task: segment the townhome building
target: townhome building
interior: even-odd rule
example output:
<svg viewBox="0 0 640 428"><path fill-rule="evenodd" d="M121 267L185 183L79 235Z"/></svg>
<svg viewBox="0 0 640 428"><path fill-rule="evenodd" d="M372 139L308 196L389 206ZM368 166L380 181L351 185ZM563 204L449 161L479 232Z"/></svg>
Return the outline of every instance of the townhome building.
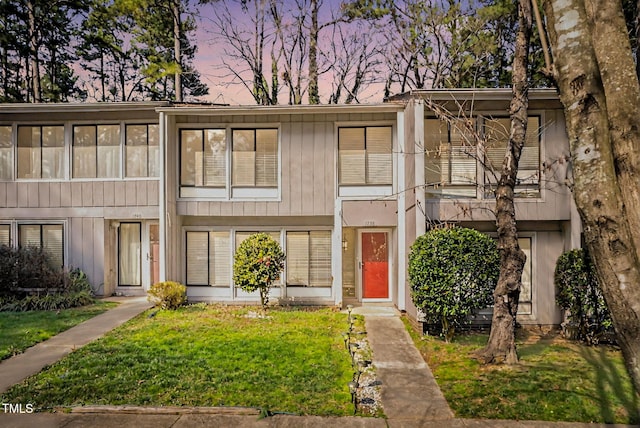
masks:
<svg viewBox="0 0 640 428"><path fill-rule="evenodd" d="M508 127L509 90L416 91L399 95L381 104L300 106L232 106L161 102L0 105L0 243L17 246L34 245L47 248L58 265L83 269L98 295L143 295L154 282L171 279L186 284L189 300L239 304L255 302L260 298L233 285L233 256L238 245L253 232L266 232L279 242L286 254L285 269L271 296L285 304L341 305L371 303L394 306L414 317L420 316L411 302L406 263L412 242L430 228L457 224L495 235L492 188L496 185L495 171L503 156ZM566 182L570 173L563 113L556 94L550 90L531 90L529 132L520 167L516 206L520 244L527 254L519 318L523 324L559 324L561 315L554 302L553 269L561 252L579 246L580 226Z"/></svg>

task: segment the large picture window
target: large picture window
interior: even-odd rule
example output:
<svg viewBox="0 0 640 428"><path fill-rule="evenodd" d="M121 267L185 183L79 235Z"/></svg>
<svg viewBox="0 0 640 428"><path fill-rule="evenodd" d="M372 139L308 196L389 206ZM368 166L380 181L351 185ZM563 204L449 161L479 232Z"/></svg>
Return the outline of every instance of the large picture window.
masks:
<svg viewBox="0 0 640 428"><path fill-rule="evenodd" d="M33 246L45 249L51 257L52 264L61 268L64 264L63 224L18 224L18 237L20 247L24 247Z"/></svg>
<svg viewBox="0 0 640 428"><path fill-rule="evenodd" d="M121 149L120 132L120 125L90 125L74 126L73 133L73 178L120 178Z"/></svg>
<svg viewBox="0 0 640 428"><path fill-rule="evenodd" d="M386 185L392 185L392 126L370 127L341 127L338 131L339 165L339 184L343 186Z"/></svg>
<svg viewBox="0 0 640 428"><path fill-rule="evenodd" d="M477 193L477 147L474 135L475 121L460 120L450 123L437 119L426 119L424 124L425 136L425 174L426 192L431 197L455 198L466 197L476 197Z"/></svg>
<svg viewBox="0 0 640 428"><path fill-rule="evenodd" d="M158 125L154 124L131 124L126 126L125 130L126 136L125 163L125 177L159 177L159 136Z"/></svg>
<svg viewBox="0 0 640 428"><path fill-rule="evenodd" d="M332 284L331 261L331 231L293 231L286 233L287 248L286 271L286 286L319 287L330 287Z"/></svg>
<svg viewBox="0 0 640 428"><path fill-rule="evenodd" d="M23 179L60 179L64 178L64 126L18 126L18 154L17 177Z"/></svg>
<svg viewBox="0 0 640 428"><path fill-rule="evenodd" d="M12 126L0 126L0 180L11 180L13 177L13 156L12 133Z"/></svg>
<svg viewBox="0 0 640 428"><path fill-rule="evenodd" d="M272 188L278 186L278 136L277 129L233 129L232 134L232 187L251 187Z"/></svg>
<svg viewBox="0 0 640 428"><path fill-rule="evenodd" d="M198 285L218 287L229 287L231 280L231 270L232 264L230 238L230 233L227 231L189 231L186 235L186 255L187 285Z"/></svg>

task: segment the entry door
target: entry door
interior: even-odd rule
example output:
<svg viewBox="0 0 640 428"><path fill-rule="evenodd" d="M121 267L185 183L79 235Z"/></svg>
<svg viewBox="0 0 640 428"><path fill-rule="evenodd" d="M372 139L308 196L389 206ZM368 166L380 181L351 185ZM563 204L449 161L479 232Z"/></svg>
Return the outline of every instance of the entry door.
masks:
<svg viewBox="0 0 640 428"><path fill-rule="evenodd" d="M159 281L159 227L157 222L120 222L118 236L118 287L140 287L146 291L153 284Z"/></svg>
<svg viewBox="0 0 640 428"><path fill-rule="evenodd" d="M142 286L141 254L142 244L142 222L121 222L119 226L118 239L118 286Z"/></svg>
<svg viewBox="0 0 640 428"><path fill-rule="evenodd" d="M362 295L363 299L389 299L389 233L384 231L377 232L361 232L361 273Z"/></svg>
<svg viewBox="0 0 640 428"><path fill-rule="evenodd" d="M159 232L159 224L154 222L148 224L149 230L149 247L148 251L149 269L149 276L150 278L149 285L152 285L160 281L159 267L160 265L160 256L159 251L160 247Z"/></svg>

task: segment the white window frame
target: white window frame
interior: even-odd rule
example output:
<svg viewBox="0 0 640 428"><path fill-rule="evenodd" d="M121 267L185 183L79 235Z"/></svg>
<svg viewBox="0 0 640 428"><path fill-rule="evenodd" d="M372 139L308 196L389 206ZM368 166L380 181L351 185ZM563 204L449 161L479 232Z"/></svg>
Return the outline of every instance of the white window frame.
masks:
<svg viewBox="0 0 640 428"><path fill-rule="evenodd" d="M362 197L367 198L389 196L393 195L397 180L397 158L396 154L398 145L397 140L397 128L395 122L386 120L377 122L370 121L340 122L336 122L334 126L335 180L338 197L351 198L357 199ZM391 127L391 184L385 185L375 185L365 184L351 185L353 184L344 185L340 184L340 172L339 136L341 128L364 128L366 134L366 128L371 127Z"/></svg>
<svg viewBox="0 0 640 428"><path fill-rule="evenodd" d="M20 246L20 242L19 227L22 225L32 225L47 226L62 225L62 247L63 267L68 265L68 229L66 220L52 220L42 219L40 220L18 220L11 222L11 230L10 235L12 238L12 247L17 248Z"/></svg>
<svg viewBox="0 0 640 428"><path fill-rule="evenodd" d="M264 123L183 123L177 125L175 137L177 142L176 147L176 169L177 173L176 188L179 200L200 201L218 200L225 201L281 201L282 175L282 129L280 123L266 122ZM241 187L232 185L233 164L232 160L233 152L233 146L232 136L233 130L259 130L262 129L274 129L277 133L277 187ZM182 130L205 130L207 129L219 129L225 131L225 156L226 182L224 187L211 188L188 186L182 186L180 181L181 177L181 136Z"/></svg>

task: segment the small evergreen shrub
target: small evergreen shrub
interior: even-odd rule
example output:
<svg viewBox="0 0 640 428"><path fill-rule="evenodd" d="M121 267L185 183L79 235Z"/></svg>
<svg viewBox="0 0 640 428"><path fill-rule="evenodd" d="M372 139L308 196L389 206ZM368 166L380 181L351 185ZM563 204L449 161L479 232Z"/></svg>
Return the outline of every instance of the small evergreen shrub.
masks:
<svg viewBox="0 0 640 428"><path fill-rule="evenodd" d="M411 247L408 271L412 298L415 306L424 313L426 323L442 325L442 333L447 341L451 339L456 329L469 323L469 317L476 311L492 305L493 301L492 294L498 279L500 259L494 240L484 234L472 229L455 227L431 230L418 238Z"/></svg>
<svg viewBox="0 0 640 428"><path fill-rule="evenodd" d="M152 285L148 292L148 300L163 309L176 309L187 302L186 293L186 287L178 282L168 281L164 281Z"/></svg>
<svg viewBox="0 0 640 428"><path fill-rule="evenodd" d="M574 334L566 334L591 345L597 344L606 336L610 336L613 330L610 314L599 286L594 266L587 252L581 248L563 253L558 259L554 275L554 282L556 286L556 301L558 305L567 311L567 318L569 322L569 328L575 329ZM565 335L568 328L565 324Z"/></svg>
<svg viewBox="0 0 640 428"><path fill-rule="evenodd" d="M236 252L234 260L234 269L233 276L234 284L243 290L249 292L259 291L263 311L266 311L268 300L268 294L274 282L278 280L284 267L285 256L279 244L268 235L264 233L258 233L250 236L241 243Z"/></svg>

